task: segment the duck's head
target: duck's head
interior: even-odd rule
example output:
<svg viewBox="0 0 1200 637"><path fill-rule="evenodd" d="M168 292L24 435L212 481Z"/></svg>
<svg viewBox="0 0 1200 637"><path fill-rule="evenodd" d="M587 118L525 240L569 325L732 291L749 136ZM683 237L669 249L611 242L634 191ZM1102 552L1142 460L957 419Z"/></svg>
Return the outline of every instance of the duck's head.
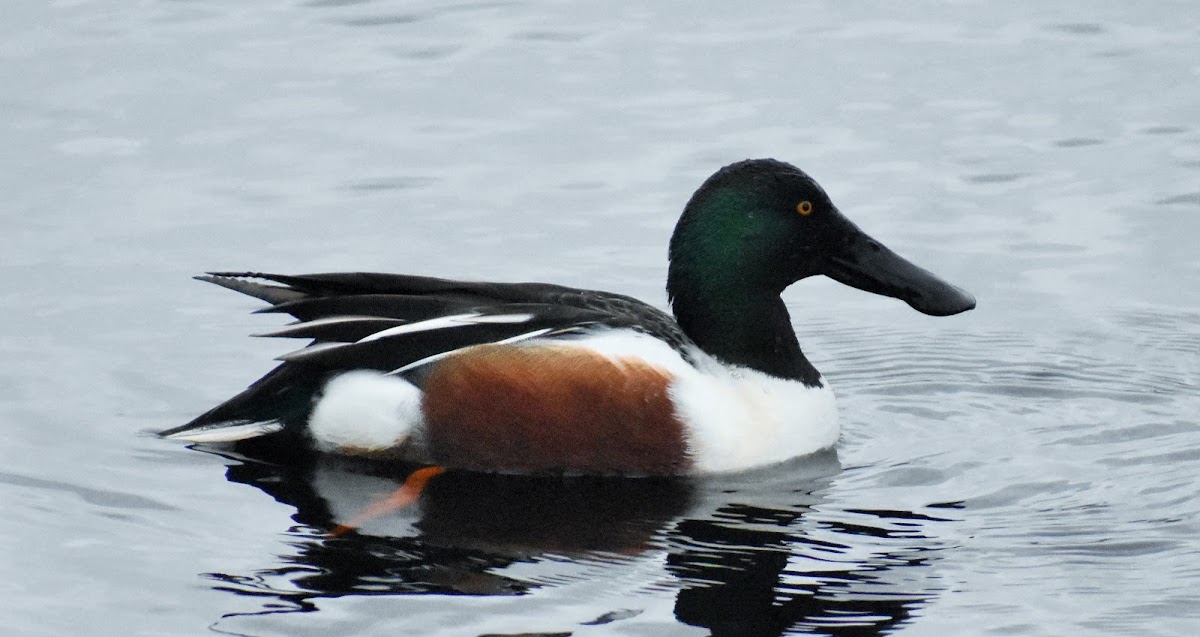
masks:
<svg viewBox="0 0 1200 637"><path fill-rule="evenodd" d="M794 166L771 159L742 161L725 167L705 181L688 202L671 238L668 292L678 323L699 346L720 359L783 377L799 379L810 385L819 383L819 375L801 353L780 293L794 282L819 273L861 290L903 300L916 310L934 316L952 315L975 308L975 297L892 252L843 216L816 181Z"/></svg>
<svg viewBox="0 0 1200 637"><path fill-rule="evenodd" d="M772 158L741 161L724 167L705 181L688 202L671 239L668 290L674 298L692 292L684 288L727 287L716 294L740 296L742 292L764 292L777 295L790 284L819 273L861 290L903 300L916 310L933 316L948 316L975 308L974 296L906 260L862 231L839 211L822 188L800 169Z"/></svg>

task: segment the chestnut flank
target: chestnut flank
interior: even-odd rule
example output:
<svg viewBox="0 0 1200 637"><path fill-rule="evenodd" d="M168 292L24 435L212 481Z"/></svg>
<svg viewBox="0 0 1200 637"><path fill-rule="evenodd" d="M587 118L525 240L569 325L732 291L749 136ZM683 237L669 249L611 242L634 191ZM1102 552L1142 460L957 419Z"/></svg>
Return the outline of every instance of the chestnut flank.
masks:
<svg viewBox="0 0 1200 637"><path fill-rule="evenodd" d="M556 345L480 345L440 361L425 380L423 406L429 450L436 462L452 467L483 471L526 473L554 472L631 475L670 475L684 473L690 464L682 425L676 417L668 392L672 375L637 358L615 360L579 347Z"/></svg>

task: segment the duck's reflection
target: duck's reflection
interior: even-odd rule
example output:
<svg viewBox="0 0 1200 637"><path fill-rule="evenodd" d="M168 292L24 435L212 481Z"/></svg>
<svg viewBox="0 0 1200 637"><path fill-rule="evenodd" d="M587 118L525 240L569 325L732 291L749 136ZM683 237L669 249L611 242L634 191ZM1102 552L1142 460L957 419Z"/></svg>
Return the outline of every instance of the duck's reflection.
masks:
<svg viewBox="0 0 1200 637"><path fill-rule="evenodd" d="M674 530L680 544L707 548L673 551L666 560L672 572L688 583L676 596L675 615L682 622L709 628L713 635L780 635L790 632L839 635L876 635L909 619L914 608L934 596L933 574L925 573L937 550L926 536L892 537L890 532L871 527L868 535L872 540L856 543L853 535L830 539L836 525L822 524L825 538L808 537L786 530L764 530L755 526L765 519L778 524L786 514L780 510L751 507L727 507L725 517L745 523L684 520ZM780 526L793 526L798 519Z"/></svg>
<svg viewBox="0 0 1200 637"><path fill-rule="evenodd" d="M717 635L780 635L791 632L839 635L877 635L905 621L940 588L930 566L941 548L921 530L938 519L910 512L825 510L819 496L838 469L835 454L807 461L808 477L795 478L794 471L706 481L583 479L554 480L524 477L447 473L430 483L417 506L367 522L355 533L331 539L326 532L358 515L371 501L400 487L405 473L382 471L379 467L330 459L281 464L244 461L228 467L229 480L250 485L295 508L292 553L276 566L250 575L210 574L222 589L284 601L292 611L314 610L314 599L347 596L418 594L463 595L519 595L550 587L571 585L570 576L507 575L518 564L647 561L656 564L658 594L674 594L674 618ZM267 604L263 613L281 612L280 606Z"/></svg>

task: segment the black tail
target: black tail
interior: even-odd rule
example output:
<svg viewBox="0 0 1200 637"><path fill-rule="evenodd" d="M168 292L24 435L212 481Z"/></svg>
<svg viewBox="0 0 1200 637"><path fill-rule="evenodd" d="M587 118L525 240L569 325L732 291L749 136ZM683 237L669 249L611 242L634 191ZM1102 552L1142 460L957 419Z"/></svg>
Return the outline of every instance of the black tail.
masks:
<svg viewBox="0 0 1200 637"><path fill-rule="evenodd" d="M277 424L279 427L264 427L259 435L269 433L303 422L312 410L313 397L320 388L329 372L310 366L285 363L280 365L237 395L183 425L161 431L159 435L183 437L185 433L217 430L242 425L260 424L265 425Z"/></svg>

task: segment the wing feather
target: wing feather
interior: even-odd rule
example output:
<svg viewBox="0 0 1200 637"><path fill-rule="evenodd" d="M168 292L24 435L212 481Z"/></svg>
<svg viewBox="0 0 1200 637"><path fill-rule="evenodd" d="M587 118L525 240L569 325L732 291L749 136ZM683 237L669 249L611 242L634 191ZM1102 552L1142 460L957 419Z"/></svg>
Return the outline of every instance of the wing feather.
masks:
<svg viewBox="0 0 1200 637"><path fill-rule="evenodd" d="M198 441L232 441L290 429L308 418L314 400L328 378L352 369L370 369L404 375L419 384L424 366L463 348L481 344L517 342L534 338L568 338L605 328L629 328L656 336L682 351L689 341L668 314L628 296L549 284L471 282L410 275L359 273L288 275L252 272L212 272L197 278L271 303L260 312L292 314L299 322L265 334L271 336L313 338L311 346L280 356L281 364L242 392L184 425L165 430L162 435Z"/></svg>
<svg viewBox="0 0 1200 637"><path fill-rule="evenodd" d="M354 342L389 328L407 324L405 320L368 316L336 316L294 323L283 328L269 332L253 334L257 337L311 338L323 341Z"/></svg>

